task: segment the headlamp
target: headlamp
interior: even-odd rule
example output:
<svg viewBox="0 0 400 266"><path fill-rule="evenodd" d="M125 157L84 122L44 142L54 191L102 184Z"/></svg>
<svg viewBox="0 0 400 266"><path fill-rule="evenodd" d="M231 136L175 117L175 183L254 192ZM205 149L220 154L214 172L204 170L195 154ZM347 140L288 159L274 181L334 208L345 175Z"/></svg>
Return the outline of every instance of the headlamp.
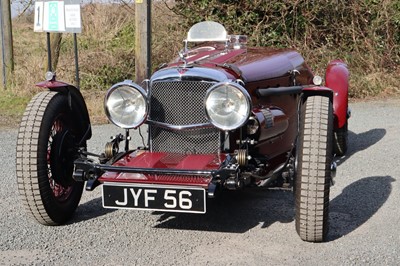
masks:
<svg viewBox="0 0 400 266"><path fill-rule="evenodd" d="M106 114L109 120L115 125L125 129L137 128L146 120L148 112L148 106L146 94L145 90L138 85L130 81L126 81L121 83L116 84L109 89L105 97L104 105Z"/></svg>
<svg viewBox="0 0 400 266"><path fill-rule="evenodd" d="M219 83L211 87L207 92L205 102L206 114L210 122L216 127L222 130L227 131L237 129L245 124L250 114L251 106L251 101L248 93L241 85L230 82L226 82L222 83Z"/></svg>

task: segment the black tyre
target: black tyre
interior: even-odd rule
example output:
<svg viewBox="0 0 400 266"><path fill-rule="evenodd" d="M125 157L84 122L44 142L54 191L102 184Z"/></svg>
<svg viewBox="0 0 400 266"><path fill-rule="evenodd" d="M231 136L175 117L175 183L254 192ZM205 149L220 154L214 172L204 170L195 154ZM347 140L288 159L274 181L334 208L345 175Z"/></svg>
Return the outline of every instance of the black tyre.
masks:
<svg viewBox="0 0 400 266"><path fill-rule="evenodd" d="M337 156L342 156L346 154L348 145L348 123L346 122L344 126L334 131L334 154Z"/></svg>
<svg viewBox="0 0 400 266"><path fill-rule="evenodd" d="M328 231L329 198L331 175L333 126L332 105L329 98L321 96L313 96L306 99L302 107L301 114L300 131L297 149L297 158L295 192L296 218L295 217L296 229L301 239L305 241L316 242L324 241Z"/></svg>
<svg viewBox="0 0 400 266"><path fill-rule="evenodd" d="M72 177L73 169L73 162L77 155L76 141L74 137L74 128L79 117L73 117L69 107L67 95L55 92L46 91L36 95L28 105L21 122L17 139L16 170L18 189L25 209L37 222L47 225L57 225L65 223L72 216L78 205L83 191L83 182L75 182Z"/></svg>

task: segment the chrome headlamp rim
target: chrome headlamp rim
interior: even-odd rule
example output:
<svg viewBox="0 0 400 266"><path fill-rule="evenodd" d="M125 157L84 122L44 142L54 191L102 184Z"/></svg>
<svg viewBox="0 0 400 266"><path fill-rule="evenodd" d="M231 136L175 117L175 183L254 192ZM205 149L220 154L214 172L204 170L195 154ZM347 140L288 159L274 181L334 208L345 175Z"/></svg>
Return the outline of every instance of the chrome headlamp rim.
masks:
<svg viewBox="0 0 400 266"><path fill-rule="evenodd" d="M251 113L252 105L251 98L248 92L244 87L237 83L229 81L225 81L227 82L221 82L214 85L207 90L204 102L204 106L207 119L211 122L210 123L219 129L225 131L231 131L241 127L246 124ZM228 86L232 87L237 90L243 95L245 102L247 108L242 120L238 123L231 126L227 125L223 125L213 120L208 111L207 105L207 101L209 97L214 91L220 87L224 87L222 86Z"/></svg>
<svg viewBox="0 0 400 266"><path fill-rule="evenodd" d="M104 107L105 113L109 121L113 123L115 125L121 128L126 129L135 129L142 125L144 123L145 123L148 117L149 109L148 98L146 90L137 84L129 80L127 80L122 82L114 84L107 92L104 99ZM119 122L112 118L112 116L107 105L108 100L113 92L119 88L121 88L122 87L128 87L139 92L143 98L145 105L145 110L141 119L136 123L127 124L123 124Z"/></svg>

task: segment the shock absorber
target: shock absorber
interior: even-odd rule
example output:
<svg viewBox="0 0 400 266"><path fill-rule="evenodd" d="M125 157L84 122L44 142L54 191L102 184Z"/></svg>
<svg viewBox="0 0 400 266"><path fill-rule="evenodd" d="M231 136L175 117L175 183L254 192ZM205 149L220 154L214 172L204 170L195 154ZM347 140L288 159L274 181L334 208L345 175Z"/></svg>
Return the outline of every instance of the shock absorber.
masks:
<svg viewBox="0 0 400 266"><path fill-rule="evenodd" d="M236 158L238 165L242 167L247 165L248 161L248 153L246 149L240 149L235 151L236 153Z"/></svg>

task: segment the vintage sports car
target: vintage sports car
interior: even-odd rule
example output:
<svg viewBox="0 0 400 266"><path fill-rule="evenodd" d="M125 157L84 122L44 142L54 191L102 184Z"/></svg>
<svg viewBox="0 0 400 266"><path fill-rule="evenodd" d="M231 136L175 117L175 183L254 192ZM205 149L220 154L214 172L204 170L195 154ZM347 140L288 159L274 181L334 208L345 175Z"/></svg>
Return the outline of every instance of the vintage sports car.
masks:
<svg viewBox="0 0 400 266"><path fill-rule="evenodd" d="M184 48L176 59L160 68L141 86L127 79L112 86L105 95L104 108L109 120L123 131L106 144L104 153L97 155L87 149L87 141L92 135L90 120L83 96L76 87L56 80L52 73L47 73L47 80L36 85L45 89L31 100L23 116L18 135L16 162L17 182L22 201L27 211L37 222L47 225L60 225L70 219L79 203L84 186L90 191L102 184L103 207L203 214L213 202L207 199L217 197L220 192L265 186L281 186L292 187L295 194L295 226L302 240L316 242L324 241L328 230L329 194L336 168L334 157L345 153L347 148L347 127L350 114L348 106L348 86L349 72L345 63L337 60L328 63L324 82L320 76L314 75L298 52L290 49L252 48L246 46L247 37L242 35L228 35L224 27L216 22L207 21L196 24L189 30ZM130 131L144 126L148 135L142 146L136 149L130 147Z"/></svg>

